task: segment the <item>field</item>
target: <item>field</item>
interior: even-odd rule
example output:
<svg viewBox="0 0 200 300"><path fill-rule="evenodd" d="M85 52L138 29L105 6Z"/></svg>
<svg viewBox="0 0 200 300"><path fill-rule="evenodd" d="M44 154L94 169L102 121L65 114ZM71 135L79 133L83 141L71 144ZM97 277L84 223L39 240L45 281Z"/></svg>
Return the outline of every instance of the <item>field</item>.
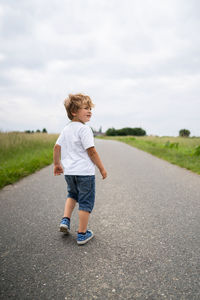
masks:
<svg viewBox="0 0 200 300"><path fill-rule="evenodd" d="M192 171L200 175L200 138L198 137L191 138L175 137L162 137L148 136L140 137L122 136L114 137L108 136L110 137L101 137L107 139L111 139L120 141L150 153L158 157L168 161L173 164L175 164Z"/></svg>
<svg viewBox="0 0 200 300"><path fill-rule="evenodd" d="M14 132L10 132L6 133L0 132L0 188L4 187L5 185L13 183L22 178L52 163L53 161L53 148L58 135L58 134L35 133L31 134ZM134 137L129 136L125 137L102 137L106 139L112 139L124 142L130 145L148 152L161 158L197 173L200 174L200 138L196 138L154 137L150 136L142 137Z"/></svg>
<svg viewBox="0 0 200 300"><path fill-rule="evenodd" d="M35 133L31 134L14 132L10 132L6 133L0 132L0 188L8 184L13 183L19 179L32 173L53 162L53 147L58 136L57 134Z"/></svg>

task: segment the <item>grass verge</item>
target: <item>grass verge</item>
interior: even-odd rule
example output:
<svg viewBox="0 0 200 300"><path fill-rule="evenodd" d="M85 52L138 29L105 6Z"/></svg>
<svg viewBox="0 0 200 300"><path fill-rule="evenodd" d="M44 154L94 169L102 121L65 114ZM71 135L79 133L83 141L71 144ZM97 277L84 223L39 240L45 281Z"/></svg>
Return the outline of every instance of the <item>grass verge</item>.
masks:
<svg viewBox="0 0 200 300"><path fill-rule="evenodd" d="M58 135L56 134L37 133L31 134L12 132L4 133L0 132L0 189L6 185L11 184L24 177L35 172L45 166L50 165L53 161L53 148Z"/></svg>
<svg viewBox="0 0 200 300"><path fill-rule="evenodd" d="M0 189L6 185L11 184L24 177L37 171L45 166L50 165L53 161L53 147L59 134L51 134L37 133L31 134L12 132L4 133L0 132ZM102 137L105 139L117 140L126 143L139 149L143 150L172 163L200 174L200 138L186 138L164 137L129 137Z"/></svg>
<svg viewBox="0 0 200 300"><path fill-rule="evenodd" d="M151 136L139 137L126 136L122 137L116 136L118 137L100 137L100 138L120 141L137 148L152 154L169 162L192 171L200 175L200 138L198 137L193 138L171 137L155 137Z"/></svg>

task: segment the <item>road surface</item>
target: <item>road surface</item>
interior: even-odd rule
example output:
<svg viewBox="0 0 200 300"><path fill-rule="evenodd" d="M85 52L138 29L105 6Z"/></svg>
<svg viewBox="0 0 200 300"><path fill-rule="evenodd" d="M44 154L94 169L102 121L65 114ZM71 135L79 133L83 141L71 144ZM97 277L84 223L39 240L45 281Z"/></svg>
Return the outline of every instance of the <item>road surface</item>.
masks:
<svg viewBox="0 0 200 300"><path fill-rule="evenodd" d="M53 177L53 165L47 167L0 191L0 207L1 215L0 222L1 240L0 244L1 256L1 264L0 299L61 299L65 300L80 299L86 300L91 299L140 299L195 300L200 299L199 270L200 202L200 176L189 171L168 163L149 154L116 141L96 140L96 147L108 172L108 179L102 180L97 170L96 175L96 200L95 207L89 222L89 228L95 232L95 238L83 246L76 245L76 233L78 225L77 207L73 213L71 225L71 233L68 237L57 230L62 216L66 195L66 186L63 176Z"/></svg>

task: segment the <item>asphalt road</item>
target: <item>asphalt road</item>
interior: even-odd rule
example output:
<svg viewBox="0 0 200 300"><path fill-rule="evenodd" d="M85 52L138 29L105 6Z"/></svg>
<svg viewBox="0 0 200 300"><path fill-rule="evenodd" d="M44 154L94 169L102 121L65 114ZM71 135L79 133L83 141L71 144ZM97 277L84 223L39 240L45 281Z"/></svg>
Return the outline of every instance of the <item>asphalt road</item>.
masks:
<svg viewBox="0 0 200 300"><path fill-rule="evenodd" d="M76 232L78 225L77 207L74 211L71 224L71 233L68 237L57 230L62 216L66 195L66 186L63 176L53 177L53 167L49 166L11 186L6 187L0 191L0 209L1 215L0 222L1 240L0 244L1 262L0 299L61 299L65 300L80 299L86 300L91 299L141 299L160 299L195 300L200 299L199 269L200 203L200 176L186 170L170 164L144 152L115 141L96 140L96 147L108 172L108 179L102 180L97 170L96 175L97 190L95 207L90 219L89 226L95 233L94 239L84 246L77 246L76 241Z"/></svg>

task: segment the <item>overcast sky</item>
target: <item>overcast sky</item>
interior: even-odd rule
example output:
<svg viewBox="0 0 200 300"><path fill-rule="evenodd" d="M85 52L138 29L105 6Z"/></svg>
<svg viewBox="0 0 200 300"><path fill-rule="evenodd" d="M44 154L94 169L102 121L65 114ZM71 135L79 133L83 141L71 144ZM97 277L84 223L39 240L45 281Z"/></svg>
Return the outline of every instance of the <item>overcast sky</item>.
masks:
<svg viewBox="0 0 200 300"><path fill-rule="evenodd" d="M200 136L200 2L196 0L61 0L0 0L0 130L5 131L18 130L22 131L29 129L33 130L46 128L48 132L59 133L65 125L69 122L63 104L65 97L70 93L77 93L81 92L89 95L95 104L92 120L87 124L98 130L101 125L104 131L111 127L119 128L126 127L141 127L146 130L148 135L170 135L177 136L180 129L186 128L190 130L192 135Z"/></svg>

